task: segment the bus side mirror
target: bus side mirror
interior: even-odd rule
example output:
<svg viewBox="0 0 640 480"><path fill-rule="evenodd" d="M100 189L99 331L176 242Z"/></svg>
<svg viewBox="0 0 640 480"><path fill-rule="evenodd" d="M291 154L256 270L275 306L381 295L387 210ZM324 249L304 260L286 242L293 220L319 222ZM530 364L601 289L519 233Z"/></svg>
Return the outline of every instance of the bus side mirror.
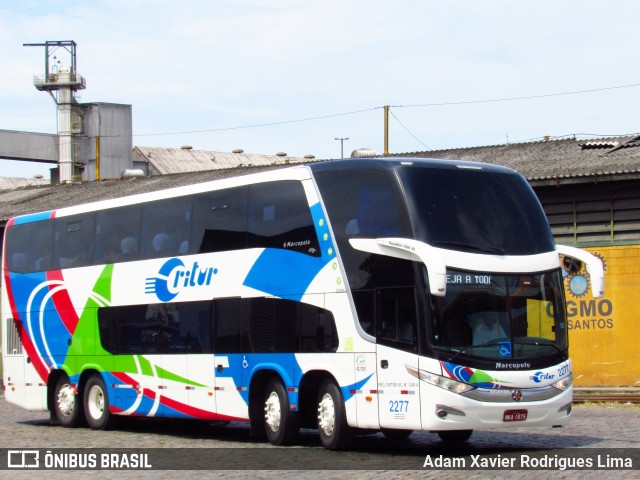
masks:
<svg viewBox="0 0 640 480"><path fill-rule="evenodd" d="M589 274L592 290L592 294L594 298L601 298L604 294L604 267L600 258L582 249L564 245L557 245L556 247L559 254L574 258L584 263Z"/></svg>
<svg viewBox="0 0 640 480"><path fill-rule="evenodd" d="M430 293L436 296L446 296L446 267L442 259L435 249L426 243L411 239L399 238L391 238L361 239L353 238L348 240L352 247L358 250L407 260L422 262L426 266L429 281Z"/></svg>

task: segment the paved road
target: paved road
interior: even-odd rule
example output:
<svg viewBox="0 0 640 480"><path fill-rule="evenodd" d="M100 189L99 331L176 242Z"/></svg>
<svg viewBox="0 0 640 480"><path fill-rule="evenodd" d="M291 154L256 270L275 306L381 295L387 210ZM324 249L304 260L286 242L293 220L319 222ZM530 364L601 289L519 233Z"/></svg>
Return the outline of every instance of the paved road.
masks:
<svg viewBox="0 0 640 480"><path fill-rule="evenodd" d="M634 449L640 453L640 407L629 405L575 407L572 422L563 429L536 428L529 431L513 428L497 431L479 431L474 433L464 450L444 451L436 434L416 432L406 441L391 441L379 434L358 437L354 449L344 452L330 452L321 448L315 432L304 431L297 446L278 448L249 438L248 428L242 424L231 424L224 427L195 422L131 419L120 423L117 429L103 432L83 428L69 429L50 425L48 413L24 411L9 404L0 397L0 449L22 449L95 448L114 447L126 449L153 448L167 449L161 460L180 461L180 454L196 452L200 457L223 465L224 469L216 472L216 478L282 478L283 471L261 470L262 467L298 470L295 477L303 479L359 477L364 478L491 478L516 478L520 480L546 478L619 478L640 479L639 458L635 453L634 471L602 469L595 471L526 470L510 471L436 469L423 467L428 455L432 462L463 458L467 466L472 464L472 456L480 454L482 458L505 459L511 456L527 457L554 456L561 449L576 449L590 459L600 452L604 460L617 454L615 449ZM98 478L175 478L177 472L164 470L127 472L112 471L37 471L37 478L85 478L92 475ZM0 477L34 477L35 472L0 471ZM177 473L203 475L209 473L204 471L190 472L184 471ZM323 471L308 470L304 468L327 469ZM208 450L175 450L200 448Z"/></svg>

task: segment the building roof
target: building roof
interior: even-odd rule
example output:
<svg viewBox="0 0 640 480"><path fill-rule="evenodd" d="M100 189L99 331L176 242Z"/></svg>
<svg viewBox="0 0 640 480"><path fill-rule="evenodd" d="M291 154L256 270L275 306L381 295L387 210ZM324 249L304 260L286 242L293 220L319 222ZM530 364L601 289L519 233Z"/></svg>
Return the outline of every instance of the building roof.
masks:
<svg viewBox="0 0 640 480"><path fill-rule="evenodd" d="M159 175L203 171L253 166L264 166L307 162L314 157L308 156L304 158L287 156L286 154L272 155L248 154L241 151L237 153L231 152L220 152L200 150L195 150L190 147L175 148L153 147L133 147L133 162L147 162L149 175Z"/></svg>
<svg viewBox="0 0 640 480"><path fill-rule="evenodd" d="M48 185L51 183L49 181L43 178L22 178L4 177L0 177L0 191L9 190L30 186L44 185Z"/></svg>
<svg viewBox="0 0 640 480"><path fill-rule="evenodd" d="M184 148L134 147L134 162L146 162L151 176L61 185L49 185L46 180L28 179L0 179L0 225L15 216L141 193L285 167L294 164L315 162L310 158L203 151ZM640 136L619 136L586 140L570 139L394 154L389 157L415 157L464 160L482 162L510 167L522 173L534 187L539 186L613 180L625 180L640 179ZM3 180L7 180L9 189L2 189Z"/></svg>
<svg viewBox="0 0 640 480"><path fill-rule="evenodd" d="M601 180L640 179L640 136L631 136L606 137L594 139L568 139L451 149L394 154L388 156L424 157L475 161L501 165L515 169L525 176L533 186L562 183L581 183Z"/></svg>
<svg viewBox="0 0 640 480"><path fill-rule="evenodd" d="M126 178L91 182L62 184L28 187L4 191L0 191L0 226L13 217L25 214L48 211L70 206L84 204L104 200L205 182L223 178L239 176L286 167L289 165L281 164L275 165L214 170L179 174Z"/></svg>

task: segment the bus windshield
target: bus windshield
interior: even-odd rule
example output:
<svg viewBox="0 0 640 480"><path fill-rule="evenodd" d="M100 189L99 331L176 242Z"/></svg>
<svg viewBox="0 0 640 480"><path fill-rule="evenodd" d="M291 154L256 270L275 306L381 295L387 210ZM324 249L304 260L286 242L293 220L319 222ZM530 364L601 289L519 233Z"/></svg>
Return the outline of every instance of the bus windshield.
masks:
<svg viewBox="0 0 640 480"><path fill-rule="evenodd" d="M447 292L445 297L432 297L434 302L429 341L436 350L444 350L444 358L451 361L459 357L479 357L486 360L534 359L558 354L565 355L567 348L567 325L563 305L564 300L561 270L534 274L485 274L447 269Z"/></svg>
<svg viewBox="0 0 640 480"><path fill-rule="evenodd" d="M478 169L405 167L399 169L410 212L416 239L435 247L477 253L505 255L530 255L556 250L544 212L537 199L524 177L512 171L486 171Z"/></svg>

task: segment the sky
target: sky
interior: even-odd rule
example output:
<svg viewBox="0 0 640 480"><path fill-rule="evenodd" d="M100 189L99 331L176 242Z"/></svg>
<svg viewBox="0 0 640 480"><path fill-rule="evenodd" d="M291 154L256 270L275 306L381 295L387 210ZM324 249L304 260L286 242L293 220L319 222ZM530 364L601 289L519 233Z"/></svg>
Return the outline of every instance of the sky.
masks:
<svg viewBox="0 0 640 480"><path fill-rule="evenodd" d="M186 144L202 150L229 151L240 148L249 153L340 158L342 142L346 157L356 148L384 149L384 105L390 105L389 152L400 153L542 140L546 136L587 138L640 132L637 116L640 105L640 33L636 18L637 2L630 0L453 0L91 0L0 0L0 129L48 133L57 132L55 103L47 93L35 90L32 76L44 73L44 47L26 47L22 44L71 39L77 43L77 70L86 80L86 89L79 92L78 101L132 104L134 146L179 147ZM0 160L0 176L27 177L40 173L48 178L50 165ZM61 52L59 58L63 65L69 56Z"/></svg>

